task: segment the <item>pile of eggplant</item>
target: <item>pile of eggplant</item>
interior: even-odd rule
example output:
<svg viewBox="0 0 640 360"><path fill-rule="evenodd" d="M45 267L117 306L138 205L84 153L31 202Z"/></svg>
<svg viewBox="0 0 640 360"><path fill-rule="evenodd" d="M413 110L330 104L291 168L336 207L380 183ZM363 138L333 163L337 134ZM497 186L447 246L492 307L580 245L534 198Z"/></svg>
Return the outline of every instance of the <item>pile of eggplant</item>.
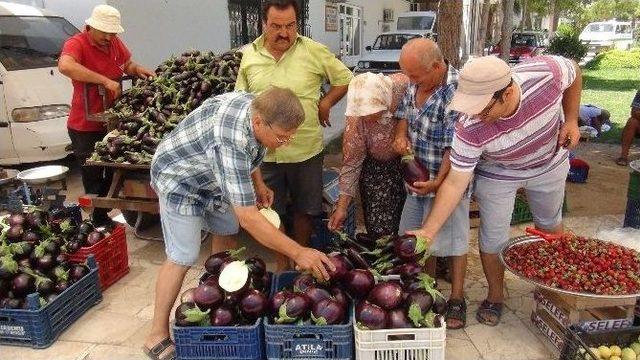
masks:
<svg viewBox="0 0 640 360"><path fill-rule="evenodd" d="M412 276L402 275L399 280L385 280L379 281L374 285L369 287L370 280L366 281L369 291L359 291L358 302L355 309L356 326L364 330L395 329L400 328L430 328L443 326L436 315L444 315L447 310L447 302L441 293L434 288L435 281L425 273L419 272Z"/></svg>
<svg viewBox="0 0 640 360"><path fill-rule="evenodd" d="M175 326L232 326L253 325L258 318L265 316L268 311L268 299L271 280L264 261L258 257L252 257L245 260L240 260L240 254L245 248L241 248L237 250L229 250L211 255L205 262L206 271L200 279L200 284L195 288L189 289L182 293L180 305L175 309Z"/></svg>
<svg viewBox="0 0 640 360"><path fill-rule="evenodd" d="M77 224L71 215L61 210L53 212L46 212L35 209L31 209L23 213L14 213L4 218L0 223L1 230L0 235L0 308L16 309L27 308L26 296L37 292L40 297L40 306L45 305L53 300L66 289L89 273L89 268L82 264L74 264L69 261L67 247L68 243L78 236L80 230L85 224ZM102 238L106 235L101 233Z"/></svg>
<svg viewBox="0 0 640 360"><path fill-rule="evenodd" d="M342 272L334 272L330 282L326 283L319 282L311 275L307 273L300 274L293 279L291 286L281 289L273 295L270 301L270 308L274 324L319 325L334 325L348 323L348 307L350 302L344 290L339 284L344 277L337 276ZM334 263L345 260L343 259L333 258Z"/></svg>
<svg viewBox="0 0 640 360"><path fill-rule="evenodd" d="M344 233L340 233L333 237L333 244L328 248L332 251L342 253L351 261L355 268L366 269L372 269L379 274L384 275L399 275L407 269L422 268L430 254L427 243L424 239L416 237L412 235L390 235L381 237L377 239L372 239L365 233L357 233L353 239Z"/></svg>
<svg viewBox="0 0 640 360"><path fill-rule="evenodd" d="M161 139L172 130L187 115L209 97L233 91L242 56L241 52L230 51L217 56L212 52L203 52L194 50L183 53L180 57L172 57L156 68L156 77L136 80L132 88L126 91L107 112L117 123L115 132L105 140L96 143L95 150L90 160L94 161L137 164L149 164Z"/></svg>

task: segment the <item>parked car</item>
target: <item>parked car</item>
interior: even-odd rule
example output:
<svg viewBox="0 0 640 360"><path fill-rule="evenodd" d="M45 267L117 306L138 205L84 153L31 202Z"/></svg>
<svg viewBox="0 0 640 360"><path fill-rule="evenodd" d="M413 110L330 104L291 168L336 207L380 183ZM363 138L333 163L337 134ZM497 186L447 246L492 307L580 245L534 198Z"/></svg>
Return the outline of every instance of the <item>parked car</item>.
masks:
<svg viewBox="0 0 640 360"><path fill-rule="evenodd" d="M55 160L63 158L70 154L71 143L67 133L66 122L70 107L72 88L71 81L57 70L57 61L63 45L68 38L80 31L66 20L45 10L30 6L4 2L0 2L0 165L6 165Z"/></svg>
<svg viewBox="0 0 640 360"><path fill-rule="evenodd" d="M622 22L614 20L603 22L597 22L589 23L583 30L579 36L580 41L588 47L588 50L597 53L613 49L627 50L631 48L633 41L633 30L630 22Z"/></svg>
<svg viewBox="0 0 640 360"><path fill-rule="evenodd" d="M373 46L366 46L366 51L358 62L354 69L354 73L371 72L391 73L400 71L399 60L401 49L404 44L411 39L423 36L414 32L389 32L378 35Z"/></svg>
<svg viewBox="0 0 640 360"><path fill-rule="evenodd" d="M548 44L543 32L527 31L522 32L517 32L512 34L509 61L511 63L517 63L535 56L541 55L545 50ZM499 43L490 49L490 53L499 56L501 55L501 49Z"/></svg>

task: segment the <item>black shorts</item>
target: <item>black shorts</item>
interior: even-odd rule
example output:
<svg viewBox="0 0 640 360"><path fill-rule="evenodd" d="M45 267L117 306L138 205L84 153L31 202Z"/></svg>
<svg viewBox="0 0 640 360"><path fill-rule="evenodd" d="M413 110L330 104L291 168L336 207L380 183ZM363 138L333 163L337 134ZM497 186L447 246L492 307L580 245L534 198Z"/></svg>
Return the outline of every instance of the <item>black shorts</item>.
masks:
<svg viewBox="0 0 640 360"><path fill-rule="evenodd" d="M636 109L640 109L640 90L638 90L635 95L632 101L631 106L631 107Z"/></svg>
<svg viewBox="0 0 640 360"><path fill-rule="evenodd" d="M281 215L286 214L287 200L291 199L293 210L296 212L314 216L320 215L322 211L323 182L322 178L323 160L323 154L321 153L313 157L298 163L286 163L264 162L261 167L262 175L267 186L274 191L274 201L273 208Z"/></svg>

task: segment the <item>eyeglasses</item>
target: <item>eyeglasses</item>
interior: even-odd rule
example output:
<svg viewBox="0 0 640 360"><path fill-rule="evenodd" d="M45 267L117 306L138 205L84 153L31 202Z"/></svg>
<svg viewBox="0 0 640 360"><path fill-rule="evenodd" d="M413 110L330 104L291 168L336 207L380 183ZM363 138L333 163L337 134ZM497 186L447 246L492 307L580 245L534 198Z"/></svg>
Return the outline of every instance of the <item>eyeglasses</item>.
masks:
<svg viewBox="0 0 640 360"><path fill-rule="evenodd" d="M273 23L269 25L270 29L275 31L279 31L283 29L285 29L288 31L290 31L296 29L297 25L296 21L291 23L286 25L281 25L275 24Z"/></svg>
<svg viewBox="0 0 640 360"><path fill-rule="evenodd" d="M505 87L497 91L493 94L492 99L493 101L481 111L478 115L481 117L486 117L491 111L497 102L502 96L506 90L508 88L512 85L513 81L513 79L511 79L510 83Z"/></svg>
<svg viewBox="0 0 640 360"><path fill-rule="evenodd" d="M279 144L285 144L291 141L294 137L294 135L288 136L286 138L282 137L276 133L272 126L269 122L265 121L264 121L271 130L272 132L275 136L276 142Z"/></svg>

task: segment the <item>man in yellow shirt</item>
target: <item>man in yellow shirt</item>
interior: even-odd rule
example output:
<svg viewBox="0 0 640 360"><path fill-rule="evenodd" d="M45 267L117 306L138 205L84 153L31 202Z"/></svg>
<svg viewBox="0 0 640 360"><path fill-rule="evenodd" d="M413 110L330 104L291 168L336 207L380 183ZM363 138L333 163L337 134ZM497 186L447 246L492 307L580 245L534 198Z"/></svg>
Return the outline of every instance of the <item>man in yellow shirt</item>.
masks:
<svg viewBox="0 0 640 360"><path fill-rule="evenodd" d="M259 93L272 86L289 88L298 96L304 108L305 119L292 139L286 139L288 145L268 152L261 169L265 182L274 192L274 208L281 215L285 212L287 199L291 198L293 206L293 238L302 245L308 244L313 228L313 216L318 215L322 212L322 191L323 135L322 126L330 126L329 119L330 108L345 95L352 75L346 66L331 53L327 47L297 33L297 24L298 4L296 0L263 0L263 34L245 48L236 84L236 90L243 90L253 93ZM327 79L331 87L324 97L320 99L321 85Z"/></svg>

